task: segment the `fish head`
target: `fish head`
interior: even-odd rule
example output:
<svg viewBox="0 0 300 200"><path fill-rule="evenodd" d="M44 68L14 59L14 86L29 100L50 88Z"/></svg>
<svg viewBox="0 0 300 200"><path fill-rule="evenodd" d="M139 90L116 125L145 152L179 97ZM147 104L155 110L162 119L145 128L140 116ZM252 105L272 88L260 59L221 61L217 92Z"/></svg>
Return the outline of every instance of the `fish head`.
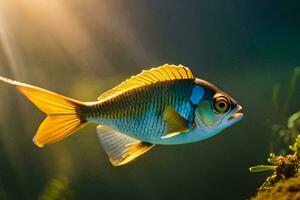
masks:
<svg viewBox="0 0 300 200"><path fill-rule="evenodd" d="M203 89L202 93L202 97L196 106L194 122L195 122L195 128L201 129L202 134L208 133L215 134L236 123L242 119L243 115L240 111L242 110L242 106L232 97L226 93L210 83L206 81L200 79L196 79L195 81L198 87L202 87Z"/></svg>

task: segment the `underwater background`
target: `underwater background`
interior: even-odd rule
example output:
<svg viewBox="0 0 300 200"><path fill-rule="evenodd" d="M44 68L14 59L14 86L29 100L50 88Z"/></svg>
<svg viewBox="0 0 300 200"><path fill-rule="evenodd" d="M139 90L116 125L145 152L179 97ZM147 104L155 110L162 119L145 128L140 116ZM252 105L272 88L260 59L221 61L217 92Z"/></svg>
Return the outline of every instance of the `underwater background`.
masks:
<svg viewBox="0 0 300 200"><path fill-rule="evenodd" d="M142 70L166 64L182 64L189 67L197 77L209 81L235 97L243 107L244 118L238 123L212 138L192 144L168 146L158 146L128 165L120 167L112 167L96 136L96 125L90 125L82 129L71 137L59 143L48 145L41 149L32 144L32 138L45 115L38 110L14 88L0 83L0 199L129 199L246 199L254 195L266 174L250 174L248 167L264 162L270 151L270 143L272 139L272 124L280 120L272 105L272 91L275 83L281 83L281 99L286 98L289 80L295 67L300 64L300 26L299 3L276 1L211 1L139 0L53 0L49 1L31 0L0 0L0 75L12 78L35 85L84 101L93 101L102 93ZM300 109L300 93L298 88L286 114L291 114Z"/></svg>

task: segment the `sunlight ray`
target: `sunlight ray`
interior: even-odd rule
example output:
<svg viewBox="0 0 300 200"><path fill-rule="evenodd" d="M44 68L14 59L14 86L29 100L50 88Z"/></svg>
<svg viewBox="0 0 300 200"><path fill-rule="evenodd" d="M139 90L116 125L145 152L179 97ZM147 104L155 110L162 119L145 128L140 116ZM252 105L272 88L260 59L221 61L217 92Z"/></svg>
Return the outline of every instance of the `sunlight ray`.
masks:
<svg viewBox="0 0 300 200"><path fill-rule="evenodd" d="M21 54L19 50L13 34L10 30L9 24L6 21L8 13L7 11L8 7L8 6L4 4L8 2L2 1L0 1L0 41L1 47L5 56L7 59L9 66L8 66L14 78L19 78L22 70L23 68L23 62Z"/></svg>

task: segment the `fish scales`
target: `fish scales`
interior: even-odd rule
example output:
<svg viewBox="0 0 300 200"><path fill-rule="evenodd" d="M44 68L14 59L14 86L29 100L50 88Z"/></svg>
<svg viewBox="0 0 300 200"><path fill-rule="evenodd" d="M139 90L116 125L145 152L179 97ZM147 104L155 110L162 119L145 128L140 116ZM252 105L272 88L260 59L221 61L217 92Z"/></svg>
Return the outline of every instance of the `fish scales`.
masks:
<svg viewBox="0 0 300 200"><path fill-rule="evenodd" d="M178 80L174 81L171 81L155 84L133 89L125 92L94 106L96 111L91 112L98 112L96 116L98 116L96 120L101 124L109 126L123 133L125 133L135 138L142 139L143 141L147 141L158 138L164 135L166 130L166 124L163 118L163 111L168 107L175 109L184 117L191 121L193 117L192 114L194 112L192 104L189 98L195 85L194 80Z"/></svg>

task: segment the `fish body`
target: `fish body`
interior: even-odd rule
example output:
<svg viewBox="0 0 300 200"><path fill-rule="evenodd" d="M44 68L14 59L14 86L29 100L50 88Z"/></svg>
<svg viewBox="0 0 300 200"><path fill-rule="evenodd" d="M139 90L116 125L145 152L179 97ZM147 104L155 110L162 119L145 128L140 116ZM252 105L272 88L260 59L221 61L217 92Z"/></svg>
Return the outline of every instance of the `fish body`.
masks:
<svg viewBox="0 0 300 200"><path fill-rule="evenodd" d="M173 144L181 144L194 142L209 138L242 119L241 107L233 98L213 85L203 80L194 77L192 73L188 68L181 65L177 66L167 64L160 67L145 71L125 81L118 86L103 94L94 102L81 102L37 87L0 77L1 80L17 86L19 90L41 110L47 113L47 117L41 125L34 139L35 144L41 147L45 144L57 142L70 135L87 123L98 123L97 132L101 143L113 165L118 166L129 162L150 149L156 144L166 145Z"/></svg>
<svg viewBox="0 0 300 200"><path fill-rule="evenodd" d="M119 131L142 141L157 144L184 143L188 141L179 141L162 139L167 129L167 124L163 117L163 112L168 108L176 110L180 115L186 119L189 126L193 126L194 114L195 108L190 99L191 94L195 83L191 80L184 80L180 81L172 81L135 89L126 92L116 97L92 106L94 110L95 114L87 115L88 120L95 122L95 123L107 125Z"/></svg>

